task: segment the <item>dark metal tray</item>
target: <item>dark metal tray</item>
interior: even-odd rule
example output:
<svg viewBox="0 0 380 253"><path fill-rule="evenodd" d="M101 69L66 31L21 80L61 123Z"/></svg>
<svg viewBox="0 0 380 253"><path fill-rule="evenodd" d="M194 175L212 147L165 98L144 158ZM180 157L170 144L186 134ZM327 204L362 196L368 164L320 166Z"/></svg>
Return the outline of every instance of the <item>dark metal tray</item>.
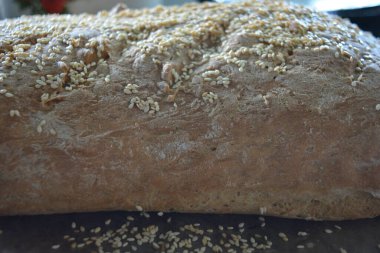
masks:
<svg viewBox="0 0 380 253"><path fill-rule="evenodd" d="M326 253L332 252L343 253L371 253L380 252L380 218L351 221L311 221L265 217L265 226L262 228L263 221L257 215L224 215L190 214L169 213L159 216L155 213L150 213L150 219L136 212L100 212L96 213L26 216L18 216L0 217L0 228L3 232L0 236L0 253L7 253L83 252L98 252L97 247L87 246L80 249L71 249L70 243L63 239L63 235L73 235L76 239L90 236L99 235L106 231L111 229L115 231L127 222L127 216L131 216L136 219L130 222L129 228L136 226L138 230L151 225L155 225L159 228L157 235L170 231L180 231L182 237L188 237L192 232L187 231L181 232L179 228L187 224L200 224L199 228L204 230L212 228L212 233L205 232L215 244L223 238L222 233L226 233L228 238L231 234L240 234L241 238L249 240L253 236L257 242L264 241L263 236L267 236L267 240L272 242L271 249L255 249L255 252L265 252L276 253L297 252ZM119 251L114 251L115 249L104 247L105 252L142 252L146 253L153 252L167 252L160 247L161 251L154 248L151 243L145 243L140 246L135 242L131 242ZM86 228L85 232L74 232L71 226L74 221L78 229L81 225ZM289 237L287 243L278 236L281 231ZM88 230L98 227L102 229L98 234L92 233ZM193 243L197 248L201 248L201 235L198 241ZM245 222L244 231L239 231L238 224ZM132 236L131 232L127 232L123 242ZM306 236L297 235L299 231L306 232ZM186 252L183 247L173 252ZM57 244L61 246L55 250L50 247ZM104 222L111 218L111 223L107 226ZM238 252L244 252L237 247L232 247ZM219 225L224 227L223 232L218 229ZM228 230L227 226L233 226L233 230ZM157 236L155 240L157 244L160 240ZM205 252L213 252L209 247ZM134 244L136 251L130 249ZM300 244L305 248L297 248ZM171 217L171 222L166 221ZM258 234L262 238L256 238Z"/></svg>

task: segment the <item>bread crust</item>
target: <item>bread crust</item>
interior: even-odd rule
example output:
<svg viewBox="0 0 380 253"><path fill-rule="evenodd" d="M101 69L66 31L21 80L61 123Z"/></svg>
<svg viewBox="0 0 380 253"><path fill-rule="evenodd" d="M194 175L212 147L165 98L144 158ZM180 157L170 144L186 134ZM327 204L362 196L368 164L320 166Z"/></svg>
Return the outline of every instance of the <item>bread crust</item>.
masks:
<svg viewBox="0 0 380 253"><path fill-rule="evenodd" d="M135 210L136 204L148 211L159 211L266 214L274 216L319 219L351 219L373 217L380 215L380 112L375 108L380 102L379 40L341 19L294 6L253 1L241 4L200 4L148 10L119 10L111 13L103 12L97 15L26 17L0 22L1 34L0 55L3 80L0 85L4 91L0 98L0 215L58 213L111 210ZM299 17L276 33L275 26L259 22L282 22L280 14ZM295 38L285 46L278 45L275 39ZM12 75L12 71L17 61L22 63ZM307 42L308 31L316 37ZM265 33L281 34L265 38ZM21 58L26 51L30 60ZM243 21L255 17L257 22ZM264 35L253 34L261 29Z"/></svg>

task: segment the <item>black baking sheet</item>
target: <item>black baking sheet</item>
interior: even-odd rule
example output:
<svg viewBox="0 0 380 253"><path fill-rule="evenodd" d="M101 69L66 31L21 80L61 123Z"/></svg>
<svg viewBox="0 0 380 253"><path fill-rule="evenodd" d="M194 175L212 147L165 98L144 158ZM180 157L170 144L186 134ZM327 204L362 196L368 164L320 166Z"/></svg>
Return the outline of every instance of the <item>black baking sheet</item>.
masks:
<svg viewBox="0 0 380 253"><path fill-rule="evenodd" d="M88 230L101 226L102 232L108 229L117 229L127 222L127 215L136 218L129 226L135 226L139 229L152 225L157 225L159 229L158 234L168 231L179 231L179 227L189 224L200 223L200 228L204 230L212 228L215 232L208 234L214 242L220 240L222 233L240 234L244 238L248 239L257 235L266 236L272 243L272 248L264 250L255 250L254 252L282 253L287 252L311 252L320 253L339 252L356 253L371 253L380 252L380 217L372 219L366 219L351 221L310 221L269 217L265 217L265 226L262 227L263 222L257 215L233 215L189 214L169 213L159 216L155 213L150 213L150 219L136 212L101 212L97 213L65 214L52 215L0 217L0 228L3 232L0 236L0 253L7 253L83 252L98 252L96 247L87 246L81 249L72 250L69 243L63 239L63 235L73 235L77 238L83 238L91 234ZM131 251L132 244L121 249L120 253L129 252L161 252L149 244L137 245L137 251ZM75 233L71 227L72 222L76 223L77 227L82 226L86 228L86 232ZM281 232L285 233L289 239L286 243L277 235ZM240 233L237 225L244 222L244 231ZM51 249L52 245L60 244L58 251ZM307 232L308 236L297 236L300 231ZM112 248L105 247L105 252L114 252ZM111 222L107 227L104 223L111 218ZM224 227L224 232L218 229L219 224ZM233 226L234 230L227 230L227 226ZM184 249L179 249L174 252L184 252ZM330 229L333 233L326 233L326 229ZM200 246L200 239L194 245ZM296 248L302 244L305 248ZM206 252L213 252L209 247ZM181 233L187 237L189 233ZM170 216L171 222L167 223ZM260 237L255 239L260 242ZM242 252L238 248L236 252Z"/></svg>

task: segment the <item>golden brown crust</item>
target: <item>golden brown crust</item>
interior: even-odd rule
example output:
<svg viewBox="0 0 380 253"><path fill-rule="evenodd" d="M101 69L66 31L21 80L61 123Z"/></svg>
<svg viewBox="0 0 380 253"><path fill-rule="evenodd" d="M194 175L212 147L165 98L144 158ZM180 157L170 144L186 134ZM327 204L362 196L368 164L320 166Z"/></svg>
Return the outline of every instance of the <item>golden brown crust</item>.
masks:
<svg viewBox="0 0 380 253"><path fill-rule="evenodd" d="M377 40L346 21L297 6L257 1L237 4L194 4L183 7L159 8L148 10L116 10L95 15L27 17L0 22L1 37L0 52L0 159L2 163L0 173L0 214L24 214L132 209L138 204L146 210L205 212L265 213L278 216L323 219L351 219L380 215L380 125L379 44Z"/></svg>

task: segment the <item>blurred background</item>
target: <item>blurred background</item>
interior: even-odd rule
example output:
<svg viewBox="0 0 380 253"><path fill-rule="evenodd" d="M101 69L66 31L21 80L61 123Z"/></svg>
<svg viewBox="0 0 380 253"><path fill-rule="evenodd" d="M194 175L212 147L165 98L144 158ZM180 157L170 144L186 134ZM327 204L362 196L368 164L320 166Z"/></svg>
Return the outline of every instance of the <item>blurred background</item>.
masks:
<svg viewBox="0 0 380 253"><path fill-rule="evenodd" d="M118 3L123 2L130 8L142 8L153 7L157 5L179 5L190 2L205 1L224 1L228 2L237 0L106 0L19 0L0 0L0 19L12 18L23 15L50 13L95 13L104 9L109 10ZM299 3L318 10L334 13L345 18L349 18L352 22L356 23L364 30L371 31L375 36L380 36L380 0L287 0L291 2Z"/></svg>

